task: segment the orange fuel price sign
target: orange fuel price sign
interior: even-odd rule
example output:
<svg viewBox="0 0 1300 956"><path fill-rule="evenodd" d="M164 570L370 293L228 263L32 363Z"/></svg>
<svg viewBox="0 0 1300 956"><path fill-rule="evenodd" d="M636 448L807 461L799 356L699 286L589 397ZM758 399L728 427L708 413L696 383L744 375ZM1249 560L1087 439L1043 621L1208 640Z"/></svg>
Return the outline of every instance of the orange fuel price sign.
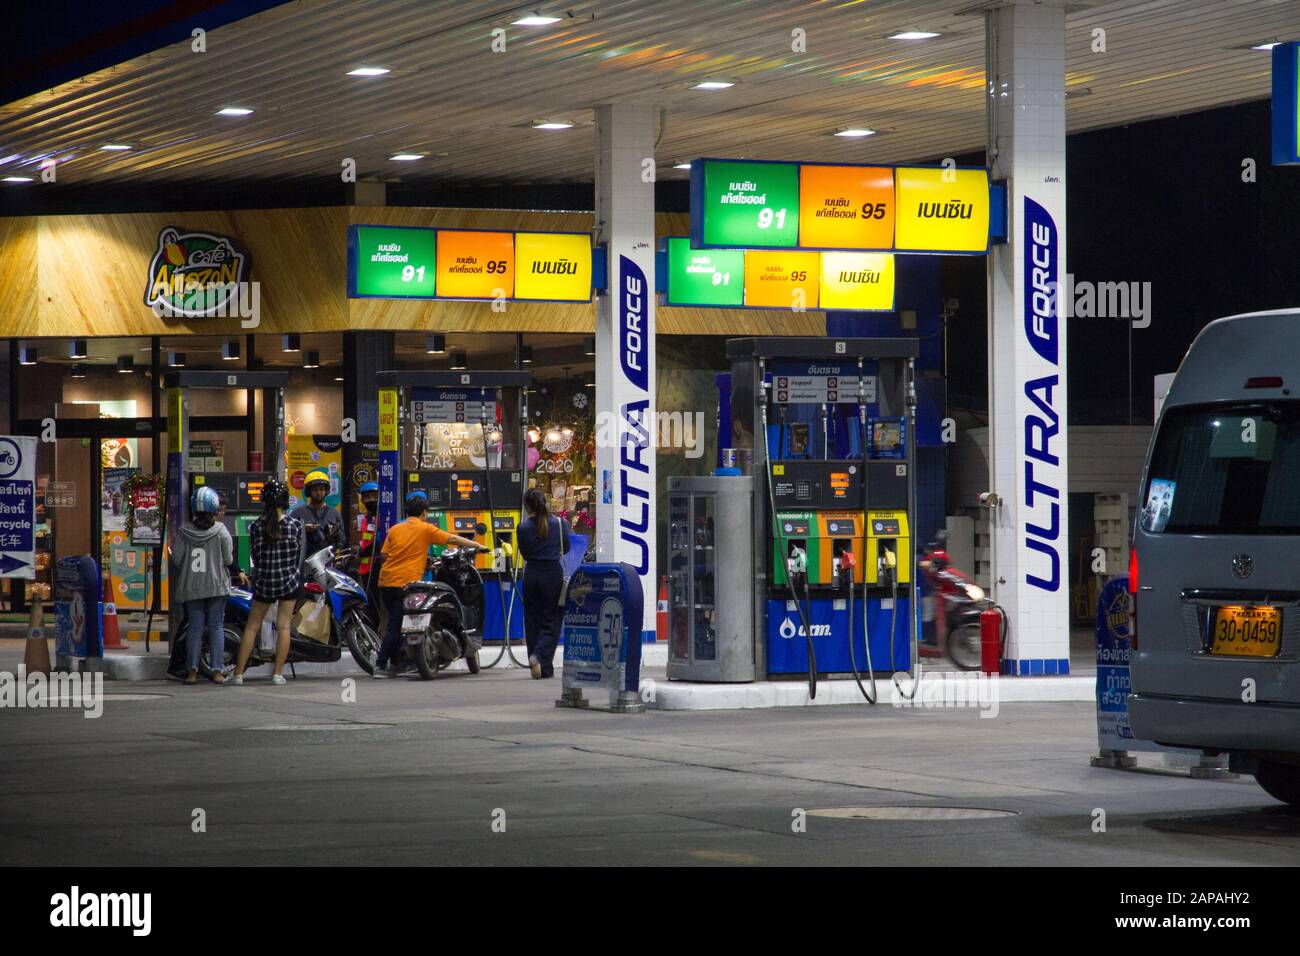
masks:
<svg viewBox="0 0 1300 956"><path fill-rule="evenodd" d="M436 253L437 269L436 286L438 298L490 299L514 297L515 256L513 232L439 230Z"/></svg>
<svg viewBox="0 0 1300 956"><path fill-rule="evenodd" d="M799 246L807 249L892 250L894 242L895 198L894 171L889 167L834 165L801 165L799 199Z"/></svg>
<svg viewBox="0 0 1300 956"><path fill-rule="evenodd" d="M818 309L820 278L820 253L815 252L751 250L745 252L744 266L745 270L745 307L768 307L786 309Z"/></svg>

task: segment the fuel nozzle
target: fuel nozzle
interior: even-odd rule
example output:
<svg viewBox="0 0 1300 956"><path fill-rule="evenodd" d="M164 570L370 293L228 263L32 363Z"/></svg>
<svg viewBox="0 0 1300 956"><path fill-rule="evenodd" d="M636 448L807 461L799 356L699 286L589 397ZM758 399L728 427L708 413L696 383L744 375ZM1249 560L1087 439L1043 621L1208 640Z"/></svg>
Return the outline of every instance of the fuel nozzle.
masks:
<svg viewBox="0 0 1300 956"><path fill-rule="evenodd" d="M792 583L801 583L806 579L807 569L807 557L806 550L798 545L791 545L787 559L787 572Z"/></svg>
<svg viewBox="0 0 1300 956"><path fill-rule="evenodd" d="M890 543L882 542L878 553L878 580L881 584L892 583L895 578L897 566L896 552Z"/></svg>

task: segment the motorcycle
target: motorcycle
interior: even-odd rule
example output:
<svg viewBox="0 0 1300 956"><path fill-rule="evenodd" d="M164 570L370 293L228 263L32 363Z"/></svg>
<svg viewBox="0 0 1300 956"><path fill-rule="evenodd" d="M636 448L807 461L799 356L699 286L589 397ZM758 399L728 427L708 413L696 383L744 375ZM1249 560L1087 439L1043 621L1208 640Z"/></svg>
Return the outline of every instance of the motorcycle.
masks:
<svg viewBox="0 0 1300 956"><path fill-rule="evenodd" d="M414 665L422 679L430 680L457 660L464 659L471 674L478 674L485 606L485 591L482 577L474 565L473 552L466 549L449 548L431 562L432 580L413 582L405 586L402 600L403 616L401 624L406 661Z"/></svg>
<svg viewBox="0 0 1300 956"><path fill-rule="evenodd" d="M931 587L930 599L934 602L934 623L935 641L920 644L920 655L930 657L946 656L958 669L966 671L977 670L981 664L981 633L980 614L993 606L979 586L968 576L948 564L944 538L941 533L939 540L927 546L918 564Z"/></svg>
<svg viewBox="0 0 1300 956"><path fill-rule="evenodd" d="M347 647L356 663L368 672L372 672L379 639L374 615L363 586L335 566L347 562L348 552L336 553L331 546L308 556L304 563L304 583L302 591L296 599L289 652L286 662L333 662L341 659L343 646ZM252 601L252 592L233 586L226 604L222 671L228 672L234 665ZM247 668L273 663L276 645L274 615L269 611L262 627L270 632L269 642L259 634L248 662ZM206 641L200 657L200 672L210 679L215 670Z"/></svg>

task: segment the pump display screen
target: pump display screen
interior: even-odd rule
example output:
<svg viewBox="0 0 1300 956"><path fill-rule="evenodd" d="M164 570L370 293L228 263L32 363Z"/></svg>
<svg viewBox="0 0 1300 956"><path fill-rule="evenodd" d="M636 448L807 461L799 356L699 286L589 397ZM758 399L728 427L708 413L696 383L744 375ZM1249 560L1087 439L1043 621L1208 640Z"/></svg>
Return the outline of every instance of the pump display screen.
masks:
<svg viewBox="0 0 1300 956"><path fill-rule="evenodd" d="M901 457L904 451L904 442L903 423L902 419L880 419L872 421L870 426L871 442L871 449L874 457Z"/></svg>

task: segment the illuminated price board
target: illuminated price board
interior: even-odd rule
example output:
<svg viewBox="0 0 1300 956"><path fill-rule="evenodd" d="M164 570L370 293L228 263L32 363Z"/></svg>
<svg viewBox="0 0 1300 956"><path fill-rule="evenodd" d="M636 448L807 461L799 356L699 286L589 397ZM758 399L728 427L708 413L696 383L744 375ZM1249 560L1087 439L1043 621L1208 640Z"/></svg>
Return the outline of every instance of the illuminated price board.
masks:
<svg viewBox="0 0 1300 956"><path fill-rule="evenodd" d="M986 169L808 164L700 159L691 165L691 245L697 249L725 248L927 253L931 254L984 254L988 250L992 217L990 185Z"/></svg>
<svg viewBox="0 0 1300 956"><path fill-rule="evenodd" d="M356 225L348 228L349 297L430 298L435 295L436 231L429 229L383 226Z"/></svg>
<svg viewBox="0 0 1300 956"><path fill-rule="evenodd" d="M820 306L825 310L893 311L894 306L895 280L894 255L884 253L825 252L821 256Z"/></svg>
<svg viewBox="0 0 1300 956"><path fill-rule="evenodd" d="M700 247L791 248L798 244L799 171L797 164L719 160L701 160L692 164L691 181L692 237L694 246Z"/></svg>
<svg viewBox="0 0 1300 956"><path fill-rule="evenodd" d="M744 268L745 254L743 250L700 250L691 248L689 238L674 237L667 240L667 259L668 269L666 302L670 305L694 306L739 307L744 305Z"/></svg>
<svg viewBox="0 0 1300 956"><path fill-rule="evenodd" d="M519 232L514 235L515 269L514 298L521 300L567 301L590 301L592 293L592 249L590 235L584 234Z"/></svg>
<svg viewBox="0 0 1300 956"><path fill-rule="evenodd" d="M1300 42L1277 43L1272 49L1272 162L1276 165L1287 165L1300 164Z"/></svg>
<svg viewBox="0 0 1300 956"><path fill-rule="evenodd" d="M895 247L898 251L980 253L987 251L989 242L989 187L986 170L919 167L899 167L895 169L897 207L895 234Z"/></svg>
<svg viewBox="0 0 1300 956"><path fill-rule="evenodd" d="M838 249L888 249L893 247L895 205L894 170L890 167L827 165L804 165L800 167L799 222L798 245L803 248Z"/></svg>
<svg viewBox="0 0 1300 956"><path fill-rule="evenodd" d="M481 299L513 298L515 266L514 234L509 232L438 230L437 267L438 298Z"/></svg>
<svg viewBox="0 0 1300 956"><path fill-rule="evenodd" d="M667 271L663 285L665 305L730 308L825 309L848 311L893 311L895 288L895 256L891 253L826 252L753 250L694 250L686 237L669 237L665 242L661 260Z"/></svg>
<svg viewBox="0 0 1300 956"><path fill-rule="evenodd" d="M818 309L820 281L820 254L815 252L800 252L747 250L744 259L745 291L744 301L747 306L792 309Z"/></svg>

